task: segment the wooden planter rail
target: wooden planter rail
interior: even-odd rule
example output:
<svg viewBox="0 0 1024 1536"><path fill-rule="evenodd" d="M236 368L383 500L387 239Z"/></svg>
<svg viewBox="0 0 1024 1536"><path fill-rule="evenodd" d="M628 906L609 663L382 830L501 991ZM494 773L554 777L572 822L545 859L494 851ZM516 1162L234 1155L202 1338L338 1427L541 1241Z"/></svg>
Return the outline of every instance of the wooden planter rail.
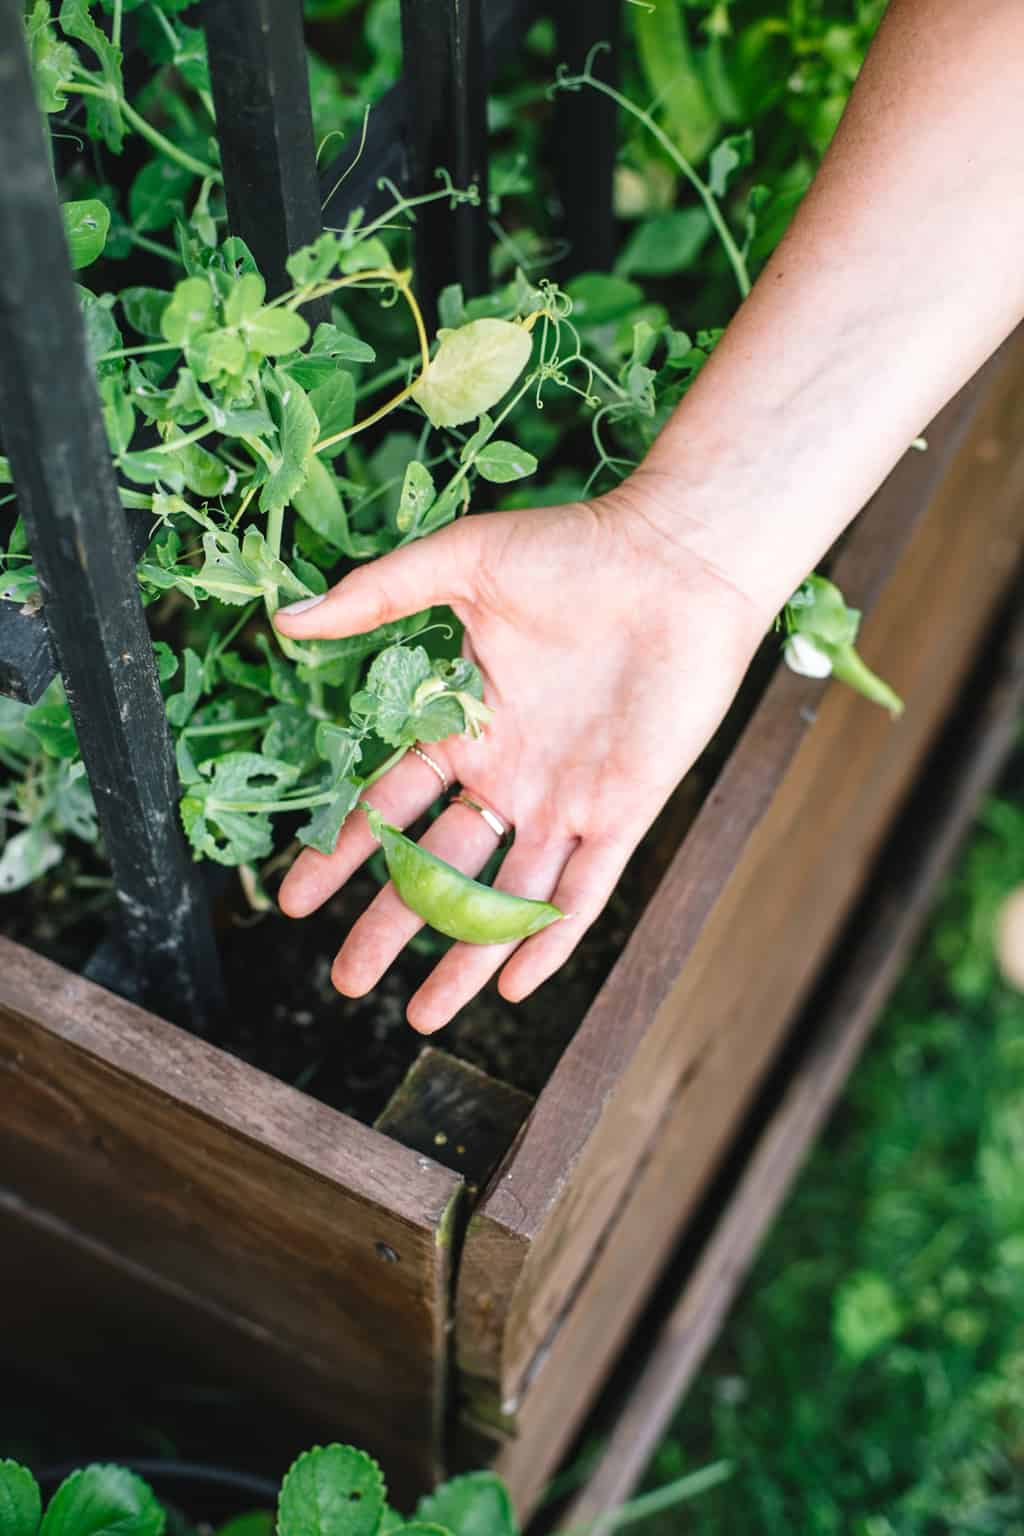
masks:
<svg viewBox="0 0 1024 1536"><path fill-rule="evenodd" d="M774 674L614 968L536 1101L434 1050L422 1056L373 1129L328 1108L112 991L0 939L0 1367L32 1365L61 1387L98 1373L129 1397L157 1378L169 1393L231 1387L249 1393L280 1462L316 1437L349 1439L376 1452L402 1498L460 1464L494 1461L527 1514L574 1436L750 1110L896 827L912 819L925 763L951 717L1013 581L1024 549L1024 336L1015 336L966 388L894 472L845 539L834 575L865 616L862 650L908 700L900 723L843 687ZM133 549L113 484L20 40L19 0L0 0L0 70L11 137L0 181L0 393L4 430L47 602L45 621L0 613L0 682L21 697L34 697L60 662L99 805L140 980L153 979L155 941L175 924L174 970L161 958L161 1010L199 1021L216 1006L217 977L201 895L181 846L167 732L133 573ZM278 281L287 248L316 234L337 167L316 184L302 60L299 0L208 0L205 11L232 221ZM416 188L440 160L483 177L479 91L531 5L405 0L406 37L419 39L424 77L387 99L381 115L430 129L417 154L390 139L377 170ZM663 1403L695 1358L668 1347L697 1311L708 1339L759 1224L793 1170L791 1126L814 1123L798 1076L780 1129L707 1246L648 1381ZM570 103L594 170L593 203L565 202L595 251L610 232L611 135L604 102L585 93ZM618 5L565 0L559 11L568 53L601 35ZM471 288L482 279L486 203L460 224L457 275ZM910 932L897 901L891 927L874 930L869 965L890 976ZM995 754L983 749L947 786L957 805L987 780ZM638 1466L607 1465L579 1510L615 1500ZM934 795L927 802L940 856L964 818ZM860 980L840 1003L860 1021L840 1036L844 1068L863 1022ZM440 280L436 223L418 225L423 271ZM56 334L63 368L59 397L43 388ZM363 165L328 202L329 217L360 190ZM911 871L901 889L919 906L927 881ZM821 1103L839 1082L829 1057ZM446 26L426 37L431 12Z"/></svg>

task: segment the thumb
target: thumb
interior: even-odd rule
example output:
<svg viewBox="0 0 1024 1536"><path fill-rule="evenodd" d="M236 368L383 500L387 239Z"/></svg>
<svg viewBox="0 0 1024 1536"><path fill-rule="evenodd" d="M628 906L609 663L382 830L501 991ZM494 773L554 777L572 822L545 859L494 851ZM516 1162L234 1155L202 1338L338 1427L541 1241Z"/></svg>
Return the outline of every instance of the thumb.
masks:
<svg viewBox="0 0 1024 1536"><path fill-rule="evenodd" d="M326 593L282 608L274 615L274 625L290 638L347 638L440 604L450 604L468 595L468 525L460 521L355 569Z"/></svg>

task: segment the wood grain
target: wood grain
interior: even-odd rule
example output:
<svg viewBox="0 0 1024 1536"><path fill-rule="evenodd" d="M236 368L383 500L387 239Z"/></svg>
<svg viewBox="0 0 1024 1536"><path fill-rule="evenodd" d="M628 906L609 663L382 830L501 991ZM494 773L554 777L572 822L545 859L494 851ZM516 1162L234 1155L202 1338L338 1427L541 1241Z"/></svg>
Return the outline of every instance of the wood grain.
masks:
<svg viewBox="0 0 1024 1536"><path fill-rule="evenodd" d="M867 611L862 651L909 700L900 724L837 685L826 689L779 671L660 888L471 1222L460 1268L457 1301L457 1359L472 1418L509 1427L601 1245L633 1191L649 1191L647 1215L633 1224L633 1256L621 1286L609 1286L600 1309L579 1307L590 1343L579 1348L591 1376L605 1359L709 1175L854 897L947 709L1015 564L1024 535L1024 338L1016 337L944 412L929 434L929 453L908 455L864 513L844 547L835 572L851 602ZM670 1123L680 1128L670 1155L661 1153ZM564 1397L583 1398L581 1384L566 1378ZM624 1228L608 1249L628 1249Z"/></svg>
<svg viewBox="0 0 1024 1536"><path fill-rule="evenodd" d="M585 1487L559 1522L567 1532L591 1526L590 1536L600 1536L604 1521L630 1496L681 1397L699 1369L765 1236L812 1144L827 1119L901 972L927 917L936 890L971 823L981 797L994 782L1017 739L1024 698L1024 610L1018 598L1016 618L996 660L981 707L959 722L955 741L948 732L929 764L927 782L916 795L914 819L886 853L883 867L860 906L836 969L812 1004L799 1034L802 1045L784 1094L767 1121L695 1262L688 1267L678 1297L659 1331Z"/></svg>
<svg viewBox="0 0 1024 1536"><path fill-rule="evenodd" d="M0 1168L9 1211L30 1212L136 1278L145 1291L179 1295L184 1314L204 1309L239 1334L298 1409L311 1378L345 1384L348 1415L323 1422L322 1431L351 1436L404 1463L424 1483L438 1471L445 1396L452 1231L463 1182L457 1175L8 941L0 939ZM45 1354L48 1319L40 1316L36 1335ZM182 1353L201 1348L182 1326ZM9 1221L0 1209L0 1233Z"/></svg>

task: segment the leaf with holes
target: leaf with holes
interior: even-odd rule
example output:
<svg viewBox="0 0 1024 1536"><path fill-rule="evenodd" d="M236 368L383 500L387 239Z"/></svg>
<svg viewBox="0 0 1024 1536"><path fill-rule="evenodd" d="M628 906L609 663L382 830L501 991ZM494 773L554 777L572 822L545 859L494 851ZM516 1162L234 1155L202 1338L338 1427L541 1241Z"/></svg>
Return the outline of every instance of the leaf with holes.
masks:
<svg viewBox="0 0 1024 1536"><path fill-rule="evenodd" d="M300 1456L287 1473L281 1487L278 1506L278 1536L376 1536L385 1506L385 1487L379 1466L366 1454L348 1446L333 1444L315 1448Z"/></svg>
<svg viewBox="0 0 1024 1536"><path fill-rule="evenodd" d="M96 198L63 203L61 210L72 269L78 270L87 266L99 258L103 251L111 221L109 209Z"/></svg>
<svg viewBox="0 0 1024 1536"><path fill-rule="evenodd" d="M456 427L475 419L493 407L507 394L529 363L532 352L532 336L522 325L502 319L483 318L441 335L439 347L425 375L412 390L412 395L435 427Z"/></svg>

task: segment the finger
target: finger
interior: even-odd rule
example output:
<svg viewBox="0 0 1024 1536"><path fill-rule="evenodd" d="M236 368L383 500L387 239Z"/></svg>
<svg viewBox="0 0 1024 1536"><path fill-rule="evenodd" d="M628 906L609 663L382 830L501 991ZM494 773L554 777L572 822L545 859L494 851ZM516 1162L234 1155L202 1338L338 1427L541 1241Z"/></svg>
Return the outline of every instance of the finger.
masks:
<svg viewBox="0 0 1024 1536"><path fill-rule="evenodd" d="M355 811L345 819L333 853L326 855L307 848L298 856L281 885L278 900L281 910L289 917L302 918L316 910L337 891L379 846L369 829L365 815ZM404 828L425 812L438 796L442 786L430 766L411 752L374 785L364 797L393 825ZM431 752L447 772L447 765L435 746Z"/></svg>
<svg viewBox="0 0 1024 1536"><path fill-rule="evenodd" d="M332 981L337 990L350 997L362 996L374 987L405 945L423 926L422 920L401 901L390 882L377 896L354 925L334 962ZM480 816L463 806L452 805L437 819L421 840L422 846L471 877L477 875L497 846L497 836Z"/></svg>
<svg viewBox="0 0 1024 1536"><path fill-rule="evenodd" d="M634 843L583 843L568 863L551 900L566 915L562 921L554 923L522 944L505 966L498 983L500 994L510 1002L520 1002L552 975L569 957L589 927L604 908L633 850Z"/></svg>
<svg viewBox="0 0 1024 1536"><path fill-rule="evenodd" d="M325 594L279 609L273 622L286 636L298 638L341 638L365 633L381 625L416 613L435 605L453 603L466 595L469 547L473 540L466 523L460 521L355 569Z"/></svg>
<svg viewBox="0 0 1024 1536"><path fill-rule="evenodd" d="M441 1028L480 991L517 947L516 943L484 946L459 943L443 957L409 1003L407 1017L412 1027L423 1034L430 1034ZM567 837L555 837L540 843L515 842L503 863L494 883L494 888L538 900L549 900L575 847L575 840Z"/></svg>

